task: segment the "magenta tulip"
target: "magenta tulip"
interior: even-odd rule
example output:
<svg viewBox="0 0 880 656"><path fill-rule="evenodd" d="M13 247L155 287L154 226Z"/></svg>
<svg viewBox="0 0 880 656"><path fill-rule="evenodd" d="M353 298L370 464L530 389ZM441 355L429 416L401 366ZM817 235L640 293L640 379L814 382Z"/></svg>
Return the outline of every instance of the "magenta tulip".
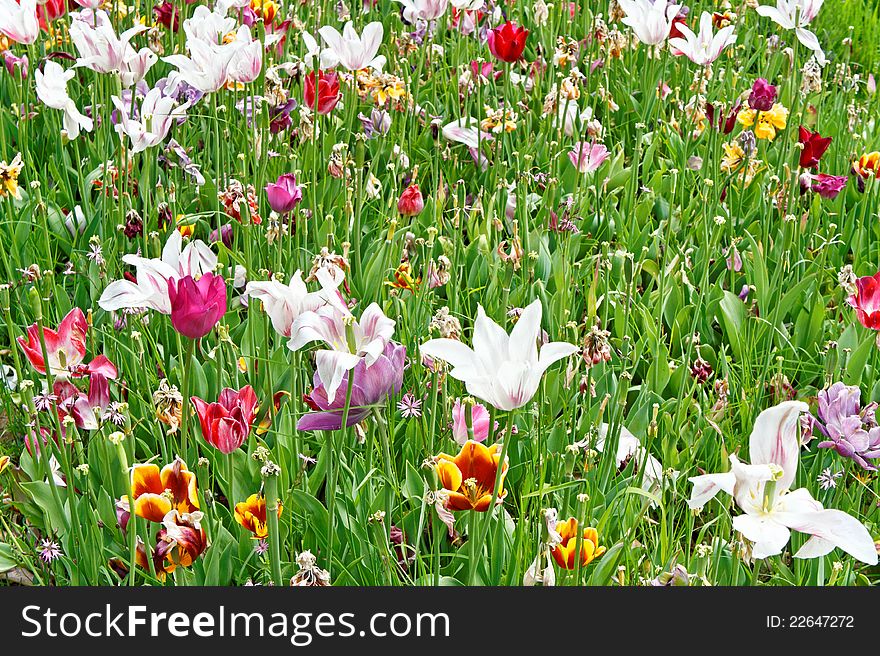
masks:
<svg viewBox="0 0 880 656"><path fill-rule="evenodd" d="M269 183L266 187L266 191L270 207L276 212L280 214L286 214L290 212L298 205L302 198L302 193L301 188L297 185L295 175L291 173L287 173L280 176L275 183Z"/></svg>
<svg viewBox="0 0 880 656"><path fill-rule="evenodd" d="M176 331L192 339L197 339L206 336L225 314L227 306L227 293L224 278L207 272L196 281L189 274L177 281L168 279L168 289L171 308L171 321Z"/></svg>

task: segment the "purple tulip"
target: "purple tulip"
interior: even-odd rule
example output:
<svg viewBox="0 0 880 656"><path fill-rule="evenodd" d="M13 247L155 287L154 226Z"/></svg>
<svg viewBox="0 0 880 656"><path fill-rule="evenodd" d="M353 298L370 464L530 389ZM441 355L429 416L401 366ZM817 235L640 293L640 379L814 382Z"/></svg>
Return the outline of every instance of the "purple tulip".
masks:
<svg viewBox="0 0 880 656"><path fill-rule="evenodd" d="M367 138L371 139L386 135L390 131L392 120L391 116L387 111L378 109L373 109L369 117L359 112L358 117L362 124Z"/></svg>
<svg viewBox="0 0 880 656"><path fill-rule="evenodd" d="M384 352L369 368L363 358L353 369L353 383L348 418L345 426L350 427L366 419L372 410L372 406L382 402L390 395L399 392L402 385L406 348L393 342L387 342ZM298 431L337 430L341 429L345 403L345 394L336 394L333 403L328 402L327 393L316 372L314 379L315 388L305 399L307 404L317 412L307 414L300 418L296 427ZM349 372L345 372L339 390L347 390Z"/></svg>
<svg viewBox="0 0 880 656"><path fill-rule="evenodd" d="M775 86L769 84L767 80L759 77L754 83L748 100L750 108L759 111L769 111L773 106L777 97L777 90Z"/></svg>
<svg viewBox="0 0 880 656"><path fill-rule="evenodd" d="M207 272L196 281L189 274L176 281L172 278L168 280L168 290L171 307L171 318L172 324L177 332L192 339L198 339L207 335L225 314L227 307L227 295L225 282L222 277Z"/></svg>
<svg viewBox="0 0 880 656"><path fill-rule="evenodd" d="M280 214L286 214L290 212L298 205L302 198L302 190L296 183L295 174L287 173L280 176L275 183L269 183L266 187L266 191L270 207L276 212Z"/></svg>
<svg viewBox="0 0 880 656"><path fill-rule="evenodd" d="M851 459L865 469L875 471L877 468L869 464L866 460L880 458L880 428L876 421L876 403L872 403L860 409L861 390L856 386L847 386L839 382L818 393L818 409L819 421L814 423L828 439L820 443L818 447L835 449L841 456Z"/></svg>
<svg viewBox="0 0 880 656"><path fill-rule="evenodd" d="M221 226L219 234L219 238L228 249L232 249L233 229L231 223L227 223ZM218 240L218 230L215 228L211 233L209 237L209 242L214 245Z"/></svg>

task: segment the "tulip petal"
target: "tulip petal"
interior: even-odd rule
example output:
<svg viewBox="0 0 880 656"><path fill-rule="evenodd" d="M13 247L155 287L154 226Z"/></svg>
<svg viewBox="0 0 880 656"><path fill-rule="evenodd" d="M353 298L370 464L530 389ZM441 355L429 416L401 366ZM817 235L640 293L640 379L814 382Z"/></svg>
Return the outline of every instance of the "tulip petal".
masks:
<svg viewBox="0 0 880 656"><path fill-rule="evenodd" d="M767 464L775 464L783 468L783 476L778 482L778 489L788 489L794 480L798 465L800 446L798 438L798 421L801 414L808 412L808 407L805 403L797 401L786 401L761 412L756 421L750 437L750 460L752 465Z"/></svg>
<svg viewBox="0 0 880 656"><path fill-rule="evenodd" d="M873 566L878 563L878 556L874 541L864 525L856 518L842 511L833 509L827 509L819 511L798 513L779 512L774 514L777 520L790 528L825 540L861 561ZM796 556L801 557L812 557L808 554L824 549L827 545L814 543L806 552L807 556L802 555L800 550Z"/></svg>

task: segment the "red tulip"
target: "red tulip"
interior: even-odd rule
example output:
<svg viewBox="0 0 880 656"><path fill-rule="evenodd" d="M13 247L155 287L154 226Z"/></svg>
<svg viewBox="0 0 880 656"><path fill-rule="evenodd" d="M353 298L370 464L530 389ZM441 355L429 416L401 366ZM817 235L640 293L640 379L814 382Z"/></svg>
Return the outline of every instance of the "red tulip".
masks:
<svg viewBox="0 0 880 656"><path fill-rule="evenodd" d="M325 115L332 111L341 97L339 89L339 82L337 74L333 72L318 71L317 96L317 113ZM315 88L315 80L316 72L313 71L306 76L305 81L304 99L307 107L314 111L316 107Z"/></svg>
<svg viewBox="0 0 880 656"><path fill-rule="evenodd" d="M859 322L867 328L874 330L880 330L880 272L872 276L860 277L856 282L856 292L848 298L848 303L855 309Z"/></svg>
<svg viewBox="0 0 880 656"><path fill-rule="evenodd" d="M488 45L491 52L497 59L510 63L518 61L522 56L529 31L507 20L502 26L493 28L488 34Z"/></svg>
<svg viewBox="0 0 880 656"><path fill-rule="evenodd" d="M191 397L191 401L195 405L204 439L223 453L228 454L239 448L247 438L257 414L257 398L252 387L248 385L238 391L228 388L223 389L217 402L209 404L197 397Z"/></svg>
<svg viewBox="0 0 880 656"><path fill-rule="evenodd" d="M225 314L227 306L226 284L223 278L207 272L196 281L189 274L176 281L172 278L168 280L168 289L171 308L171 321L176 331L185 336L195 339L205 337Z"/></svg>
<svg viewBox="0 0 880 656"><path fill-rule="evenodd" d="M417 216L424 208L424 201L418 185L412 183L403 193L400 198L398 204L398 212L405 217Z"/></svg>
<svg viewBox="0 0 880 656"><path fill-rule="evenodd" d="M801 126L799 128L799 143L803 145L800 156L800 166L804 168L816 168L820 160L830 145L832 137L821 137L818 132L814 133Z"/></svg>

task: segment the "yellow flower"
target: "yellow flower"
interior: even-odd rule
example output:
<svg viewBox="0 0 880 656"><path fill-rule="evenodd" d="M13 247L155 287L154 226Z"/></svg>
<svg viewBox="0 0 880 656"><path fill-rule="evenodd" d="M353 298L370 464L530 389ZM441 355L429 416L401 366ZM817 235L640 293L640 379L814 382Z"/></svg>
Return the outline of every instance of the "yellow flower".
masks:
<svg viewBox="0 0 880 656"><path fill-rule="evenodd" d="M278 10L277 4L271 0L251 0L251 9L259 16L263 19L264 24L269 25L273 22Z"/></svg>
<svg viewBox="0 0 880 656"><path fill-rule="evenodd" d="M760 139L766 139L772 141L775 137L778 131L786 128L789 110L779 103L775 103L771 109L765 112L759 112L746 106L738 112L737 121L746 128L754 126L754 132L756 137Z"/></svg>
<svg viewBox="0 0 880 656"><path fill-rule="evenodd" d="M720 167L722 172L731 172L737 168L745 159L745 153L739 143L733 142L723 144L724 153Z"/></svg>
<svg viewBox="0 0 880 656"><path fill-rule="evenodd" d="M514 131L517 126L518 115L510 109L503 109L493 110L487 106L484 109L487 117L481 121L481 128L483 131L497 133Z"/></svg>
<svg viewBox="0 0 880 656"><path fill-rule="evenodd" d="M0 163L0 199L9 196L19 199L21 195L18 183L18 179L23 165L20 154L17 154L9 165L5 160Z"/></svg>
<svg viewBox="0 0 880 656"><path fill-rule="evenodd" d="M0 473L1 473L9 466L10 462L10 457L5 455L1 455L3 456L0 456Z"/></svg>
<svg viewBox="0 0 880 656"><path fill-rule="evenodd" d="M195 225L193 224L184 224L182 225L178 225L177 229L181 235L185 238L191 237L194 233ZM183 218L181 214L178 218L179 221L182 217Z"/></svg>

